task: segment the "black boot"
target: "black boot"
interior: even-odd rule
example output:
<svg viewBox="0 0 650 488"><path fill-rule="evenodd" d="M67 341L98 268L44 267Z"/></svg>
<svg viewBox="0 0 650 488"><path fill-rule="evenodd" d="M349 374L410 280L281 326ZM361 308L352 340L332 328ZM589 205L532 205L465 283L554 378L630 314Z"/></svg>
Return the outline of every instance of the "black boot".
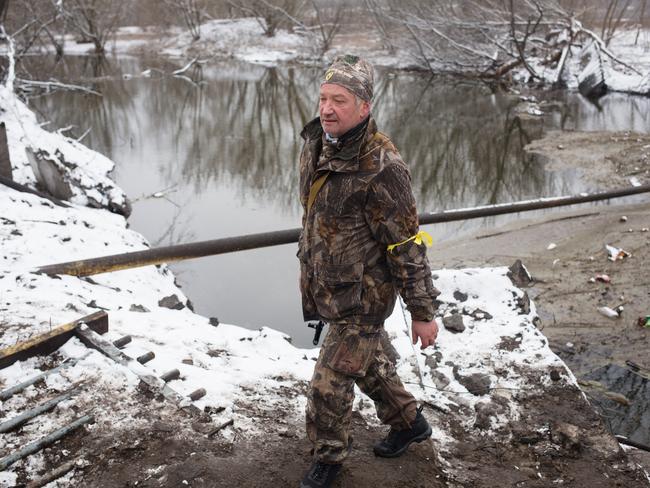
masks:
<svg viewBox="0 0 650 488"><path fill-rule="evenodd" d="M340 471L342 467L342 464L328 464L318 461L314 461L309 470L305 475L300 485L300 488L329 488Z"/></svg>
<svg viewBox="0 0 650 488"><path fill-rule="evenodd" d="M401 456L413 442L422 442L431 436L432 430L427 421L421 413L423 407L419 407L417 411L415 419L410 428L398 431L391 428L386 438L375 444L373 449L376 456L389 458Z"/></svg>

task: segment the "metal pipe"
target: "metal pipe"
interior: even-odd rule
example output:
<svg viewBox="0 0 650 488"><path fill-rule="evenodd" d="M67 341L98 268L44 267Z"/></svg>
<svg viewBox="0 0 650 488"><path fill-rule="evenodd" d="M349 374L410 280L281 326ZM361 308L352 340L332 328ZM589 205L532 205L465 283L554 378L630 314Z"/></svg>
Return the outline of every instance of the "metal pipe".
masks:
<svg viewBox="0 0 650 488"><path fill-rule="evenodd" d="M11 454L0 459L0 471L3 471L16 462L30 455L35 453L59 440L75 430L87 424L94 422L94 415L86 415L55 431L41 439L30 443L21 449Z"/></svg>
<svg viewBox="0 0 650 488"><path fill-rule="evenodd" d="M9 432L19 427L39 415L55 408L60 403L72 397L72 396L77 393L77 391L71 391L47 401L33 408L23 412L19 415L0 424L0 433L4 433Z"/></svg>
<svg viewBox="0 0 650 488"><path fill-rule="evenodd" d="M63 274L77 276L87 276L101 273L184 260L206 256L293 243L298 241L300 230L296 228L278 231L240 236L158 248L44 266L37 269L38 272L52 275ZM650 192L650 184L604 192L547 198L511 203L445 211L437 213L423 213L419 215L419 223L423 225L463 220L578 204L621 197Z"/></svg>
<svg viewBox="0 0 650 488"><path fill-rule="evenodd" d="M47 377L51 374L56 373L64 369L75 365L80 359L84 359L88 354L79 359L71 359L56 367L35 376L23 382L0 392L0 401L5 401L12 397L13 395L22 391L28 387Z"/></svg>

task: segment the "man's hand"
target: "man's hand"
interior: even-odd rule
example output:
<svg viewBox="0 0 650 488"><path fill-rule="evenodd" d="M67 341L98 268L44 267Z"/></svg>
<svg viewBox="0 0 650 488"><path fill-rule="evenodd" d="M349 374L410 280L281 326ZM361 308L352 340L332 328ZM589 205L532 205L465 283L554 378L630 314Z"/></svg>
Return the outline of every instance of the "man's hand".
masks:
<svg viewBox="0 0 650 488"><path fill-rule="evenodd" d="M412 321L412 334L413 344L417 344L418 338L421 340L421 349L425 349L426 347L434 345L438 334L438 326L434 318L434 320L427 322L415 320Z"/></svg>

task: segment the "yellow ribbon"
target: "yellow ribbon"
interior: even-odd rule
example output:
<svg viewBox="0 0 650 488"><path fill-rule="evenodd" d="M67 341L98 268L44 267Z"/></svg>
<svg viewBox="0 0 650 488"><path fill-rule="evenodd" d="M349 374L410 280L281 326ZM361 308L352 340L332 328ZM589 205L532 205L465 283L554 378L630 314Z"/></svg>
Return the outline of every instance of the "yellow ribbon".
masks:
<svg viewBox="0 0 650 488"><path fill-rule="evenodd" d="M406 243L413 240L418 246L424 243L427 247L431 247L433 244L433 239L431 235L425 231L421 230L418 233L401 242L394 244L388 245L387 248L388 252L390 252L397 247Z"/></svg>

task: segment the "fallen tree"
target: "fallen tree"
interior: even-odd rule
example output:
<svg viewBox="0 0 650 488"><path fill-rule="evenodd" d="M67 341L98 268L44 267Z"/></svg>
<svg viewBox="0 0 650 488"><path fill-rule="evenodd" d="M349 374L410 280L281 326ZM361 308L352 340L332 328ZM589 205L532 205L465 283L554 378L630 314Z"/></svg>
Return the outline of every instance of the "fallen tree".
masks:
<svg viewBox="0 0 650 488"><path fill-rule="evenodd" d="M525 0L520 2L493 0L471 0L458 5L453 2L424 2L420 0L407 0L397 5L389 2L382 4L377 0L365 0L374 17L379 32L388 44L409 54L416 67L436 73L451 73L509 82L515 77L520 81L564 87L574 82L584 66L596 58L602 71L604 66L642 77L640 70L621 59L607 47L615 28L610 24L605 38L583 24L578 13L564 8L558 0Z"/></svg>

